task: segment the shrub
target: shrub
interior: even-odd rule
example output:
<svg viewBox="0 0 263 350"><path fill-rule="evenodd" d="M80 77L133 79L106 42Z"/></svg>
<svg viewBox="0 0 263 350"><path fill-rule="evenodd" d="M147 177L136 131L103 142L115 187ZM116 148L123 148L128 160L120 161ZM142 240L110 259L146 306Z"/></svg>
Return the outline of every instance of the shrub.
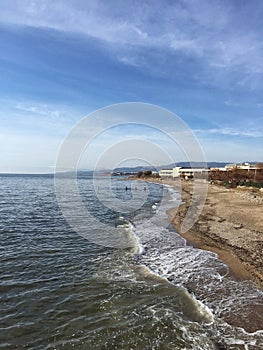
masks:
<svg viewBox="0 0 263 350"><path fill-rule="evenodd" d="M150 170L146 170L148 171L144 171L144 176L147 176L145 177L150 176L152 175L152 171Z"/></svg>

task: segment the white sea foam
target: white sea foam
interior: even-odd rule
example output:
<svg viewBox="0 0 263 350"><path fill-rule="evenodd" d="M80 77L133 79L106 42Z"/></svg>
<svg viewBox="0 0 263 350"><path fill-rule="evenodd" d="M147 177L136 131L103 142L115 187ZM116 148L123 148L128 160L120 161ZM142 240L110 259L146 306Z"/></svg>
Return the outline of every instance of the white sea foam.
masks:
<svg viewBox="0 0 263 350"><path fill-rule="evenodd" d="M150 273L160 277L173 284L184 288L190 292L192 302L198 315L200 322L210 325L215 322L217 326L220 324L222 328L221 332L225 335L227 339L226 344L229 344L231 348L236 345L242 345L249 350L252 345L258 346L262 340L262 331L250 333L246 332L243 328L232 326L226 322L242 323L246 324L250 311L256 314L257 305L262 307L263 296L261 292L254 287L251 282L236 282L229 274L229 269L223 262L219 260L216 254L191 247L186 245L186 241L176 233L167 229L166 211L180 203L177 192L174 191L173 187L168 185L166 188L165 198L159 214L163 216L164 220L160 222L154 217L150 220L145 221L142 217L136 222L134 229L134 233L142 246L145 248L139 261L145 265ZM230 335L232 333L236 335L232 339Z"/></svg>

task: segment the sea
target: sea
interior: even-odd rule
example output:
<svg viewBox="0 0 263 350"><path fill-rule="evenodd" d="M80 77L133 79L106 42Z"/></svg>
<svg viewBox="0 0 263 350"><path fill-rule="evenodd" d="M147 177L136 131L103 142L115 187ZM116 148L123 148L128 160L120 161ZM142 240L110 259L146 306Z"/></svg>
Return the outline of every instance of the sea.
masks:
<svg viewBox="0 0 263 350"><path fill-rule="evenodd" d="M99 177L95 185L93 176L79 175L77 180L80 197L87 213L86 217L79 215L78 220L83 223L80 233L65 216L56 196L53 175L1 175L0 177L0 227L1 239L0 254L1 268L0 301L0 349L7 350L17 349L48 350L72 349L143 350L171 349L190 350L258 350L263 349L263 292L250 281L238 281L216 254L189 245L174 229L167 220L167 210L178 206L181 201L180 193L170 186L140 181L136 182L115 177ZM125 245L108 243L111 232L117 232L118 242L131 242ZM107 204L107 198L117 197L119 206L113 207ZM68 204L74 216L74 202L70 202L70 187L68 187ZM133 211L129 205L135 198L140 204ZM66 181L66 177L59 180Z"/></svg>

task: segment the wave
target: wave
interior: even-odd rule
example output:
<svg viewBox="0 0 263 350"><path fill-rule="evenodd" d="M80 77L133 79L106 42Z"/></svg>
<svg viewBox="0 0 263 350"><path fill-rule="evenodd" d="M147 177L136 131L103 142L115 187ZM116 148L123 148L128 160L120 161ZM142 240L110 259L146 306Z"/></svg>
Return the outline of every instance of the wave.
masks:
<svg viewBox="0 0 263 350"><path fill-rule="evenodd" d="M180 204L179 194L170 186L165 186L164 202L160 210L166 222L156 222L156 217L144 219L140 217L136 219L133 228L133 232L140 247L139 263L145 266L145 275L151 274L163 279L167 282L183 289L185 294L184 304L191 305L192 312L191 316L193 320L200 322L210 327L210 331L216 342L222 342L223 336L226 349L237 349L240 345L245 349L260 349L262 345L262 316L263 294L249 281L238 282L230 276L228 267L218 258L217 254L188 246L186 240L168 227L166 211ZM158 206L155 202L151 208L158 211ZM217 336L220 328L221 335Z"/></svg>

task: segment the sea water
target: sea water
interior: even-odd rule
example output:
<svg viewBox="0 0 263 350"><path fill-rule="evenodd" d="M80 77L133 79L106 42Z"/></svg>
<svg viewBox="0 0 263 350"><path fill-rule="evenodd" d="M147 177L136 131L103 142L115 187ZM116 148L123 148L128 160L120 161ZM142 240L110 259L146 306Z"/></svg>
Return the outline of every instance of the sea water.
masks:
<svg viewBox="0 0 263 350"><path fill-rule="evenodd" d="M1 284L0 289L1 311L0 324L0 349L116 349L120 350L143 349L183 349L187 350L240 349L258 350L263 348L262 313L263 295L250 281L235 281L225 264L221 262L215 254L189 246L168 224L166 214L167 209L180 205L180 195L171 187L150 183L138 185L137 191L145 198L145 187L147 191L146 199L138 209L124 213L110 209L97 196L91 177L79 176L78 183L83 202L89 212L96 218L85 230L94 233L94 241L89 240L75 232L64 217L56 199L53 176L41 175L1 175L0 180ZM117 198L127 204L133 197L137 187L130 181L111 179L111 189L107 180L101 176L98 187L106 200L108 191L113 191ZM96 235L107 237L108 232L98 232L95 221L104 223L107 230L116 229L133 243L128 248L115 248L96 243Z"/></svg>

